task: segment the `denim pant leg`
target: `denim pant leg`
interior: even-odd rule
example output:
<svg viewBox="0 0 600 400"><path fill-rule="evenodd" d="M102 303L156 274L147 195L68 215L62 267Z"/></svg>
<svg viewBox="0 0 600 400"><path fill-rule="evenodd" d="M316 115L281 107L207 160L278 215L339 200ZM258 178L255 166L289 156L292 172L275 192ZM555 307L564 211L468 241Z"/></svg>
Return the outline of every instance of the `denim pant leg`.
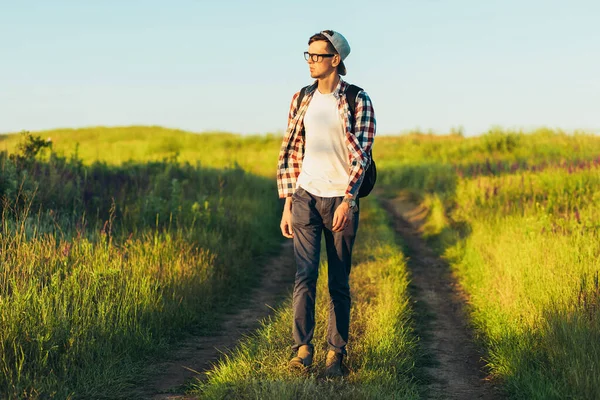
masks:
<svg viewBox="0 0 600 400"><path fill-rule="evenodd" d="M342 232L333 232L328 218L325 224L324 234L325 236L328 260L328 279L330 298L328 333L328 349L339 353L346 354L346 347L348 340L351 302L349 282L349 277L351 269L351 256L359 221L358 207L354 213L352 222ZM333 216L336 208L341 202L341 198L336 198L329 215Z"/></svg>
<svg viewBox="0 0 600 400"><path fill-rule="evenodd" d="M297 269L293 297L293 310L294 314L293 333L294 343L293 350L296 351L302 345L311 343L314 334L315 320L315 309L316 287L320 257L320 248L323 223L321 216L317 208L317 197L313 196L302 188L298 188L292 197L292 225L295 257Z"/></svg>

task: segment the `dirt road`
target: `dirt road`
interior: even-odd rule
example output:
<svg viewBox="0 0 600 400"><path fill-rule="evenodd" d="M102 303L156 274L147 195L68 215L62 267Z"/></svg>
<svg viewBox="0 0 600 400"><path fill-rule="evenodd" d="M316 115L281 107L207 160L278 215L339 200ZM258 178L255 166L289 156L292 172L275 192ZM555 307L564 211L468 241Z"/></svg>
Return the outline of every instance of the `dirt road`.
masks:
<svg viewBox="0 0 600 400"><path fill-rule="evenodd" d="M207 370L216 362L223 353L234 348L241 338L258 327L261 320L271 314L273 309L289 292L293 286L295 270L295 263L293 257L293 244L291 240L287 240L283 243L279 255L270 259L264 269L260 285L248 294L244 306L226 319L219 335L194 337L181 344L173 354L170 360L154 367L160 374L150 379L151 383L146 385L139 394L140 398L160 400L191 399L198 398L195 396L185 396L184 391L186 382L196 378L203 379Z"/></svg>
<svg viewBox="0 0 600 400"><path fill-rule="evenodd" d="M475 346L467 321L464 309L468 300L454 279L446 262L434 254L422 238L419 230L427 214L427 210L411 202L409 198L401 196L393 200L382 200L382 205L393 218L394 228L405 243L409 270L411 274L411 295L414 301L414 308L416 312L418 331L422 334L421 341L428 356L434 359L432 365L425 368L429 378L427 397L433 399L458 399L462 400L481 399L499 399L503 398L495 387L487 380L481 354Z"/></svg>

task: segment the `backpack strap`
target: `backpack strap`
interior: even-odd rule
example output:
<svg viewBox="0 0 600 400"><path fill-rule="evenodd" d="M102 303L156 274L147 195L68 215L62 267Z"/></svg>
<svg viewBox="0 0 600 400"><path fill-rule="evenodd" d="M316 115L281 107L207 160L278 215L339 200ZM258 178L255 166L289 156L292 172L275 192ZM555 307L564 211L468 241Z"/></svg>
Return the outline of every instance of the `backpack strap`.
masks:
<svg viewBox="0 0 600 400"><path fill-rule="evenodd" d="M304 96L305 96L306 90L311 86L304 86L300 91L297 101L296 106L297 112L299 109Z"/></svg>
<svg viewBox="0 0 600 400"><path fill-rule="evenodd" d="M355 85L351 84L347 87L346 93L346 97L353 120L352 122L354 122L355 115L355 111L356 99L359 92L363 90L363 89Z"/></svg>
<svg viewBox="0 0 600 400"><path fill-rule="evenodd" d="M355 85L351 84L346 88L346 97L353 120L354 120L355 107L356 103L356 98L359 92L363 90L363 89ZM306 91L310 86L310 85L302 88L297 99L296 107L298 110L300 106L305 95Z"/></svg>

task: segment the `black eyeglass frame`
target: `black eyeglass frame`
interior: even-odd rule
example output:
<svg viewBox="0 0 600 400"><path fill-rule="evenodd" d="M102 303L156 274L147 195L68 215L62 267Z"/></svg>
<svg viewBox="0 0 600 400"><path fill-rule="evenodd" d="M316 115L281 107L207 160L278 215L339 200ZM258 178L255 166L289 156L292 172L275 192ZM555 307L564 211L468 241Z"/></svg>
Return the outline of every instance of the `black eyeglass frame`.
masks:
<svg viewBox="0 0 600 400"><path fill-rule="evenodd" d="M309 59L314 62L317 63L323 61L323 58L330 58L335 56L337 54L318 54L314 53L304 52L304 57L306 61L309 61Z"/></svg>

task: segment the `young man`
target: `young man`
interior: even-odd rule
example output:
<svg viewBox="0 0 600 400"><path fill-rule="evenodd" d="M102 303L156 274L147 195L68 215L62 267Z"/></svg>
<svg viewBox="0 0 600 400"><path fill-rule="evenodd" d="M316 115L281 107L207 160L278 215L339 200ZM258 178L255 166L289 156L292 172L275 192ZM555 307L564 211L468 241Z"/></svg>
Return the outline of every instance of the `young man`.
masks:
<svg viewBox="0 0 600 400"><path fill-rule="evenodd" d="M314 83L293 96L289 113L288 126L279 154L277 178L279 197L286 199L280 226L283 236L293 238L297 270L293 298L294 322L293 326L294 348L298 355L289 362L291 367L306 368L312 364L316 286L320 256L321 234L325 236L328 265L330 303L328 331L328 353L326 359L326 377L342 376L342 361L348 340L350 305L349 277L351 266L351 255L359 220L358 192L366 170L371 161L370 152L375 136L375 118L371 100L365 91L359 91L355 99L354 116L350 113L346 91L350 85L339 77L346 74L344 61L350 52L349 43L340 33L328 30L314 35L308 40L309 48L305 55Z"/></svg>

